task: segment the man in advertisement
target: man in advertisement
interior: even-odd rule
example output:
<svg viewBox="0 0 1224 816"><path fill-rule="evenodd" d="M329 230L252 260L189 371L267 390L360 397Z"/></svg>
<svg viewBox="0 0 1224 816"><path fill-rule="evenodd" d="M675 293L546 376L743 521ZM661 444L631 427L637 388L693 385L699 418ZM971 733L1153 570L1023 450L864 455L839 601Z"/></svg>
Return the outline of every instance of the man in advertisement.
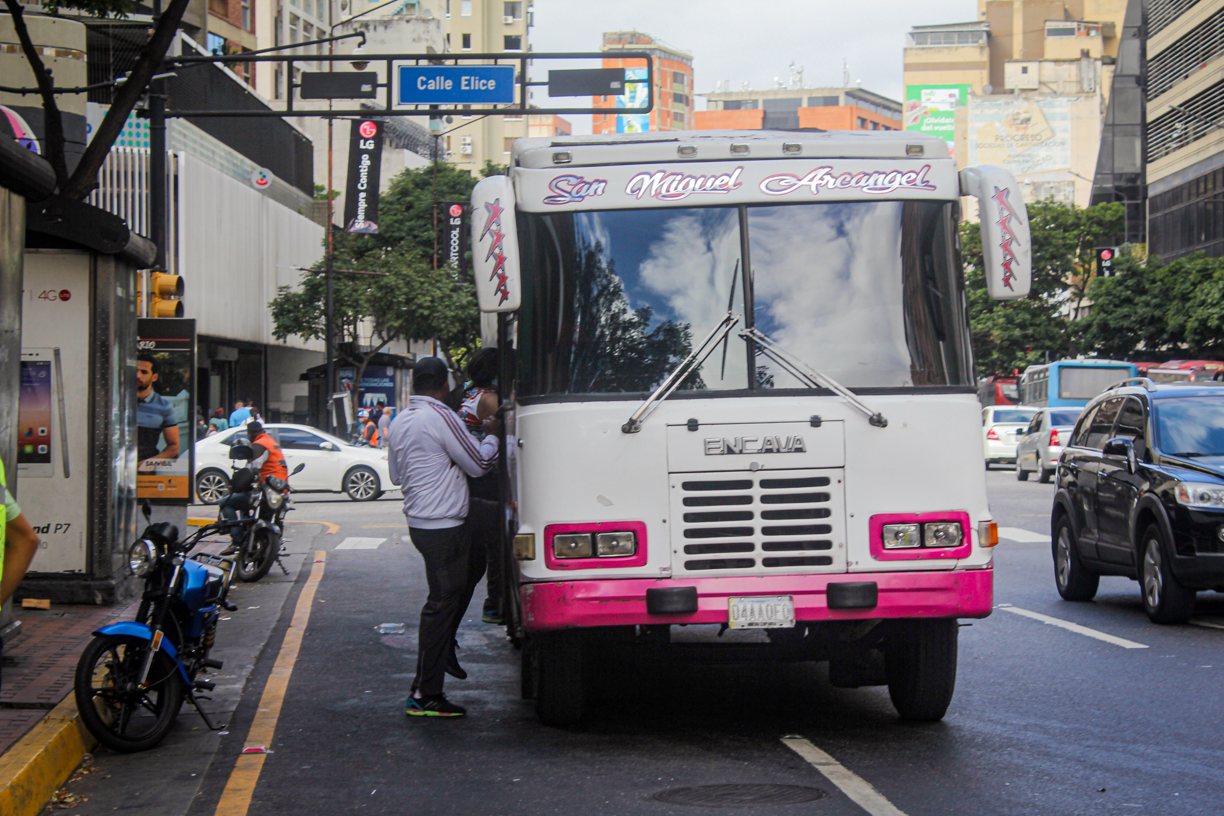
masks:
<svg viewBox="0 0 1224 816"><path fill-rule="evenodd" d="M174 409L168 401L153 389L159 377L159 364L152 355L139 355L137 365L137 396L138 456L141 472L153 472L156 462L173 461L180 454L180 433ZM164 438L164 448L160 444Z"/></svg>

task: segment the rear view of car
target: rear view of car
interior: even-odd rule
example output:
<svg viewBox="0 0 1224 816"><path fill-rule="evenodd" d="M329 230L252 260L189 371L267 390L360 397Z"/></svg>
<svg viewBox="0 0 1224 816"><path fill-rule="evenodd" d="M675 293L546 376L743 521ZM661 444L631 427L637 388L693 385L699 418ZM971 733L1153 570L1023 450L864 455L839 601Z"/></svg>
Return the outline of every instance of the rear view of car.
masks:
<svg viewBox="0 0 1224 816"><path fill-rule="evenodd" d="M1033 418L1018 443L1016 461L1016 478L1021 481L1027 480L1030 474L1035 473L1040 483L1048 483L1056 468L1064 446L1068 443L1082 410L1074 408L1043 408Z"/></svg>
<svg viewBox="0 0 1224 816"><path fill-rule="evenodd" d="M1011 464L1016 461L1017 443L1037 412L1037 409L1017 406L992 406L982 409L984 454L987 469L993 464Z"/></svg>

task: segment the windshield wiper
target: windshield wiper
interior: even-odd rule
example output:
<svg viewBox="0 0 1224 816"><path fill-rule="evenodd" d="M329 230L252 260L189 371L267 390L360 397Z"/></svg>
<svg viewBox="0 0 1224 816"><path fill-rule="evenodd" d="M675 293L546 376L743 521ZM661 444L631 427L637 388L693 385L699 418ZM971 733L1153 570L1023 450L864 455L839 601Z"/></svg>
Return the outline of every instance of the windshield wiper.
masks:
<svg viewBox="0 0 1224 816"><path fill-rule="evenodd" d="M784 369L799 379L805 381L813 387L825 387L841 396L866 415L870 424L882 428L887 427L889 421L879 412L875 411L866 405L852 392L835 381L827 375L816 370L782 348L769 337L754 327L739 332L741 338L755 342L764 354Z"/></svg>
<svg viewBox="0 0 1224 816"><path fill-rule="evenodd" d="M622 433L635 433L640 431L643 422L657 404L667 398L684 380L691 372L700 366L741 318L741 314L728 312L704 340L663 382L639 407L622 427Z"/></svg>
<svg viewBox="0 0 1224 816"><path fill-rule="evenodd" d="M1185 458L1195 458L1213 456L1219 455L1217 454L1213 454L1197 452L1175 452L1167 455Z"/></svg>

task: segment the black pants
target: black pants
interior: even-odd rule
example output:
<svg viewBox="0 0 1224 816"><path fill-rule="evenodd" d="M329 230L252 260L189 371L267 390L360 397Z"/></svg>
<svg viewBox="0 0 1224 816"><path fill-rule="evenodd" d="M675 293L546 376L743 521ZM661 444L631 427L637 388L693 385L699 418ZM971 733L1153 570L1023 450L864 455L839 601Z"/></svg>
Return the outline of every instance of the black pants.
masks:
<svg viewBox="0 0 1224 816"><path fill-rule="evenodd" d="M411 690L428 696L442 693L445 667L452 650L456 633L476 587L485 572L485 556L482 542L473 540L470 520L457 527L438 529L409 528L410 538L424 559L429 593L421 614L418 636L418 652L417 671Z"/></svg>
<svg viewBox="0 0 1224 816"><path fill-rule="evenodd" d="M472 536L483 543L486 554L487 580L487 595L486 606L500 610L504 569L502 549L501 517L496 471L475 479L469 477L470 502L468 519L472 524Z"/></svg>

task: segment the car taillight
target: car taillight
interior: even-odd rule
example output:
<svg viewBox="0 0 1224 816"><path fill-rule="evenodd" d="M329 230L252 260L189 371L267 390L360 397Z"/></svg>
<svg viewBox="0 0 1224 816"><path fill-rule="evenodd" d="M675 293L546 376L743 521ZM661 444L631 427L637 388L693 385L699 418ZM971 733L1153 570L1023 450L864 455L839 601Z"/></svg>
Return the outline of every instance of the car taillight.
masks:
<svg viewBox="0 0 1224 816"><path fill-rule="evenodd" d="M1057 446L1061 445L1059 434L1057 429L1051 429L1049 441L1049 446Z"/></svg>
<svg viewBox="0 0 1224 816"><path fill-rule="evenodd" d="M992 440L999 441L999 437L995 429L991 428L987 434L987 439Z"/></svg>

